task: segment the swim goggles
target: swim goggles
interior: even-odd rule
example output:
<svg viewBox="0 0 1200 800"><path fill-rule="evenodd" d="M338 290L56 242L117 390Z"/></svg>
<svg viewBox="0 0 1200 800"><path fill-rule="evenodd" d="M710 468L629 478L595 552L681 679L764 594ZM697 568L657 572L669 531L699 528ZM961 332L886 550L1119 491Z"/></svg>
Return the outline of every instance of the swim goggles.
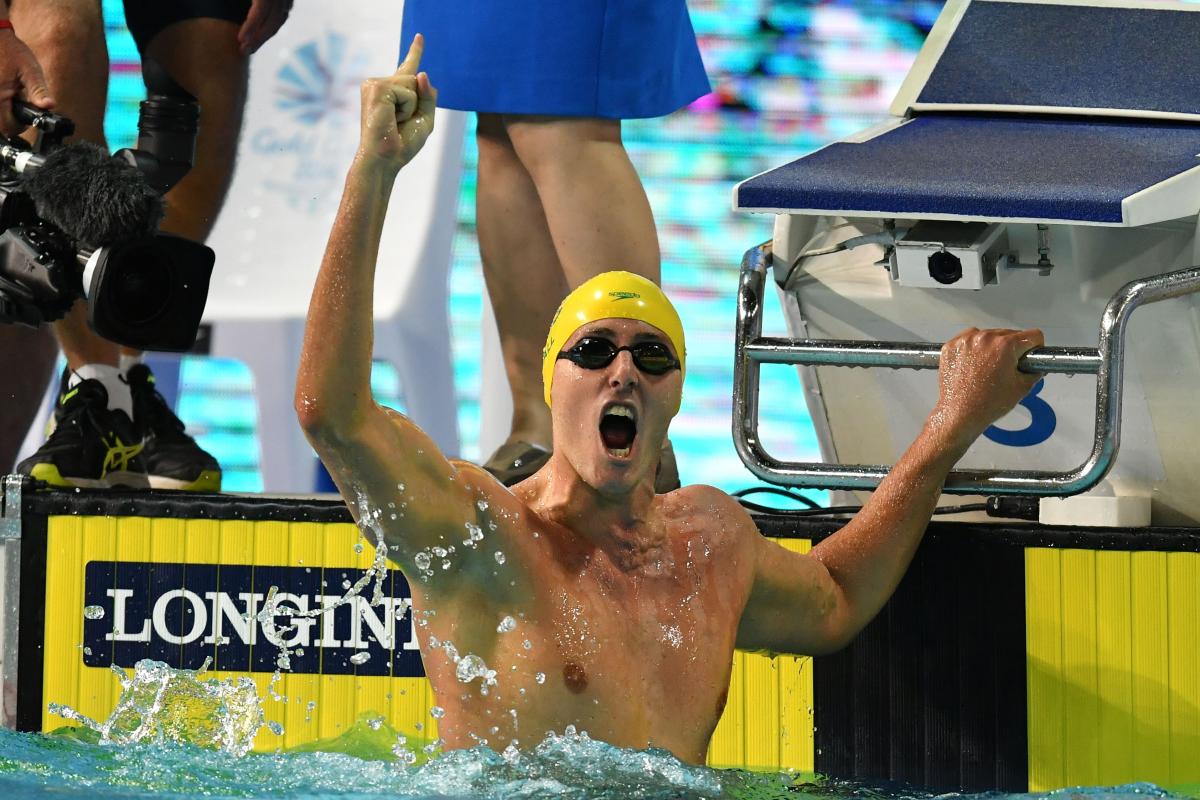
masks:
<svg viewBox="0 0 1200 800"><path fill-rule="evenodd" d="M585 369L592 370L602 369L612 363L620 352L629 351L634 363L640 371L652 375L662 375L674 369L680 369L680 361L673 357L670 351L664 344L657 342L642 342L631 345L618 347L608 339L597 337L583 337L571 348L561 351L556 360L568 360Z"/></svg>

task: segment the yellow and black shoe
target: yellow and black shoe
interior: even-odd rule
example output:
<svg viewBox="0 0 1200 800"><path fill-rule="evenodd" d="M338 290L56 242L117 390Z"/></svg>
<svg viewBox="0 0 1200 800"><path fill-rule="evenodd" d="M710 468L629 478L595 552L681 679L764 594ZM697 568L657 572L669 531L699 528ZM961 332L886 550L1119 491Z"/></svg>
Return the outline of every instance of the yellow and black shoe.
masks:
<svg viewBox="0 0 1200 800"><path fill-rule="evenodd" d="M58 487L101 488L124 487L145 488L149 486L144 465L141 458L142 442L125 411L108 409L108 393L99 380L85 380L61 394L54 415L54 429L40 449L17 466L17 472Z"/></svg>
<svg viewBox="0 0 1200 800"><path fill-rule="evenodd" d="M133 397L134 421L142 435L144 444L142 456L151 488L211 492L219 492L221 485L221 470L215 458L203 449L186 433L184 424L175 414L155 387L155 379L150 369L145 364L136 364L125 373Z"/></svg>

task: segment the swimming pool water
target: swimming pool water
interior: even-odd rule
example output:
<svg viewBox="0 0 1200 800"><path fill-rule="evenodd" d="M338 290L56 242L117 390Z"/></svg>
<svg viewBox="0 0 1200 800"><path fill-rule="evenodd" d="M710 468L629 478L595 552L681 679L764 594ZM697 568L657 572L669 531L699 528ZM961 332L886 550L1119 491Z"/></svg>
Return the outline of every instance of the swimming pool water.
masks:
<svg viewBox="0 0 1200 800"><path fill-rule="evenodd" d="M817 800L984 800L1018 800L1022 798L1061 798L1065 800L1133 800L1178 797L1149 784L1104 788L1067 789L1041 795L938 795L895 787L868 786L820 780L810 775L752 773L687 766L663 751L638 751L615 748L580 735L551 735L532 751L504 756L484 747L445 754L410 768L385 755L389 731L374 740L362 729L351 747L364 758L344 752L302 752L237 756L185 744L100 745L94 735L36 735L0 730L0 796L26 798L174 798L202 796L216 798L479 798L573 798L595 800L702 798L740 798L747 800L808 797Z"/></svg>

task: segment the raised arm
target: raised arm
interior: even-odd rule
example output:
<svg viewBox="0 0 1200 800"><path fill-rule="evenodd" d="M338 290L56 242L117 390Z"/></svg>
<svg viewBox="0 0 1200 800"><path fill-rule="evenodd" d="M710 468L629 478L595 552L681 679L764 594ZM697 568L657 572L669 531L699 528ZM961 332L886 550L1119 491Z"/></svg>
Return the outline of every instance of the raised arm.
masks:
<svg viewBox="0 0 1200 800"><path fill-rule="evenodd" d="M361 144L346 179L344 191L310 303L294 404L302 427L358 520L369 512L384 531L393 555L402 566L411 565L414 554L434 544L458 511L458 528L472 501L463 482L455 480L456 470L424 433L408 419L375 403L370 388L373 336L373 286L381 232L395 178L402 167L417 154L433 129L436 94L424 73L417 72L424 40L419 35L395 75L366 81L362 87Z"/></svg>
<svg viewBox="0 0 1200 800"><path fill-rule="evenodd" d="M942 351L939 400L922 431L860 511L845 527L813 548L807 557L792 553L759 536L755 542L756 575L738 633L739 648L815 655L834 651L846 645L882 608L904 575L927 527L947 474L980 434L1026 395L1040 376L1017 372L1017 362L1025 352L1044 343L1040 331L1021 331L969 329L945 344Z"/></svg>

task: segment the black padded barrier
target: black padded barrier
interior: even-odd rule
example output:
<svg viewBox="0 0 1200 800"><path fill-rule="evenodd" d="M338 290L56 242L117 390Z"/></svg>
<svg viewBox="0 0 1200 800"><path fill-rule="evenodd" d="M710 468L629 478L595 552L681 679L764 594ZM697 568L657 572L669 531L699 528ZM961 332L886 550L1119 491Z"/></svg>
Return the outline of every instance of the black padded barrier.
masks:
<svg viewBox="0 0 1200 800"><path fill-rule="evenodd" d="M1028 785L1024 560L1026 547L1200 552L1200 529L1168 528L1121 530L1000 523L990 524L933 521L905 579L878 617L843 652L814 659L814 708L817 772L828 777L869 783L896 782L926 789L1026 791ZM55 515L131 516L260 521L351 522L349 511L338 497L287 498L250 495L198 495L174 492L65 491L28 487L23 493L22 585L41 586L45 580L46 518ZM21 603L18 724L22 730L38 730L41 713L44 609L40 603ZM773 537L809 539L816 544L840 528L847 520L779 514L752 515L762 534Z"/></svg>

